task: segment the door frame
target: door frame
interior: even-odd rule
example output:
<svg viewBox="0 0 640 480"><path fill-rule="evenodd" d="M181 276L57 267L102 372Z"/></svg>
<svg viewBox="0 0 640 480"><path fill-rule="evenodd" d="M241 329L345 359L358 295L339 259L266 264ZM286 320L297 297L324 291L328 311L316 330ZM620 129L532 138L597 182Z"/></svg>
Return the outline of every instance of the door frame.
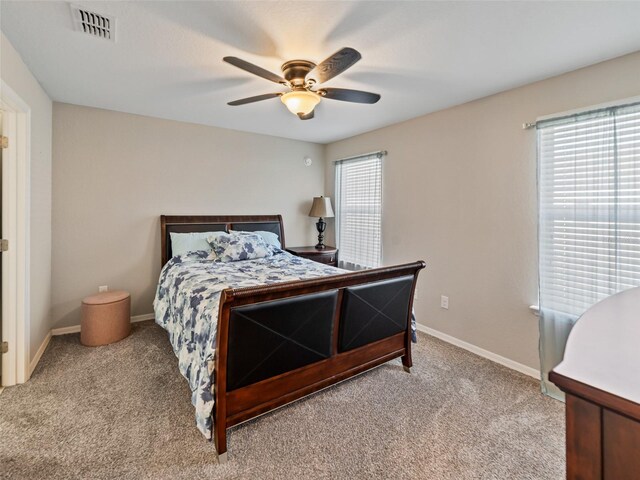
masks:
<svg viewBox="0 0 640 480"><path fill-rule="evenodd" d="M3 112L3 135L9 138L9 147L3 150L2 229L4 238L9 240L9 251L3 252L2 271L2 340L9 342L9 349L2 357L2 386L9 386L26 382L30 376L29 282L30 234L29 202L30 196L30 132L31 114L30 107L4 81L0 80L0 107Z"/></svg>

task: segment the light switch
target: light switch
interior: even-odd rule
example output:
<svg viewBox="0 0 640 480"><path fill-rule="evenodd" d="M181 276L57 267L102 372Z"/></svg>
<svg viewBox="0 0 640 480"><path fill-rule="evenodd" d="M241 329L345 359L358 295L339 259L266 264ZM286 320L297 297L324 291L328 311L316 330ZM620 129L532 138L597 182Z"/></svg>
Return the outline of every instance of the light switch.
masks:
<svg viewBox="0 0 640 480"><path fill-rule="evenodd" d="M447 296L441 295L441 308L446 309L450 308L449 307L449 297Z"/></svg>

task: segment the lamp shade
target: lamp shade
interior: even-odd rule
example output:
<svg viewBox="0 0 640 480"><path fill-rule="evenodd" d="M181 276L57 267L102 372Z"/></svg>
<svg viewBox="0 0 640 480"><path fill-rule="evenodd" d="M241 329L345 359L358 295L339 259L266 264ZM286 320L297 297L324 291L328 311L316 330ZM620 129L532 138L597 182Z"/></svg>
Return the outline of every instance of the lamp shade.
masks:
<svg viewBox="0 0 640 480"><path fill-rule="evenodd" d="M327 218L330 217L334 217L334 212L332 208L331 202L329 197L319 196L321 197L314 197L312 206L308 216L313 217L323 217Z"/></svg>
<svg viewBox="0 0 640 480"><path fill-rule="evenodd" d="M289 92L281 96L281 100L286 106L290 112L296 115L306 115L312 112L321 99L320 95L310 91L302 90L300 91L295 91Z"/></svg>

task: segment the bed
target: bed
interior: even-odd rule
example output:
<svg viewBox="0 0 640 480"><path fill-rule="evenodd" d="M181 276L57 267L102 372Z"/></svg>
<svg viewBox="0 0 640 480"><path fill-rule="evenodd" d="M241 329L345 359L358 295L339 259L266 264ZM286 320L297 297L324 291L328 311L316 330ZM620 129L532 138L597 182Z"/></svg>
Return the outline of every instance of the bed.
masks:
<svg viewBox="0 0 640 480"><path fill-rule="evenodd" d="M156 322L167 330L182 373L189 382L196 411L196 424L205 437L214 440L218 458L221 463L227 460L226 429L399 357L406 371L411 368L411 313L417 275L425 265L423 261L357 272L348 272L286 253L283 223L280 215L240 216L163 216L161 220L162 269L154 305ZM173 256L170 233L213 232L233 231L270 232L276 235L282 249L274 249L274 255L258 259L224 263L211 261L206 252L199 251Z"/></svg>

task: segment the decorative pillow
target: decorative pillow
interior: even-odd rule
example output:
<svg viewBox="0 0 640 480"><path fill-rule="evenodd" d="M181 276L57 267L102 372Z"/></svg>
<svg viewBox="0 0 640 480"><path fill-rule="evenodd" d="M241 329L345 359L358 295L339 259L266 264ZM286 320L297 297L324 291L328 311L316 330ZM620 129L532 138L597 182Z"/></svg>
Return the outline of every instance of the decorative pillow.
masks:
<svg viewBox="0 0 640 480"><path fill-rule="evenodd" d="M226 234L226 232L198 232L184 233L170 232L171 248L173 256L183 255L189 252L198 251L211 252L211 247L208 241L208 237L214 237L221 234Z"/></svg>
<svg viewBox="0 0 640 480"><path fill-rule="evenodd" d="M209 258L221 262L229 262L262 258L273 255L273 247L270 247L260 235L248 232L233 233L214 236L210 236L207 240L211 246L212 252Z"/></svg>
<svg viewBox="0 0 640 480"><path fill-rule="evenodd" d="M272 232L266 231L254 231L252 232L231 230L230 232L240 234L256 234L260 235L264 239L267 244L272 246L278 249L282 248L278 235Z"/></svg>

